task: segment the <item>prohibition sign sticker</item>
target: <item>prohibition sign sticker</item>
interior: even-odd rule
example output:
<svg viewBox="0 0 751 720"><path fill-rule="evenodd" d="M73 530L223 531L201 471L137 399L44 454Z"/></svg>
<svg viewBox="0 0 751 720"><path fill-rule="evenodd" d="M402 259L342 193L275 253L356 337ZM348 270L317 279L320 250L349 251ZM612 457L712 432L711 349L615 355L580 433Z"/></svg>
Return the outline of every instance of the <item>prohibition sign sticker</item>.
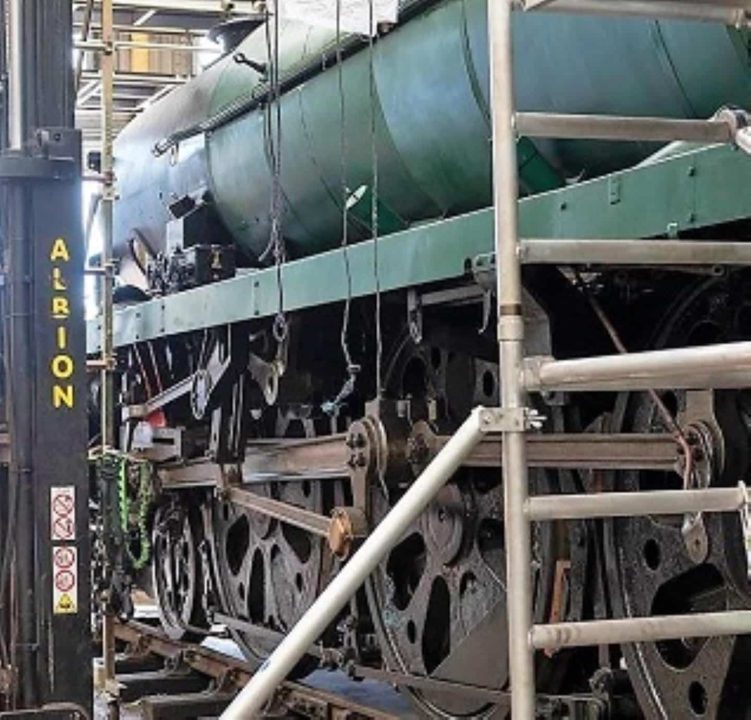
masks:
<svg viewBox="0 0 751 720"><path fill-rule="evenodd" d="M75 540L76 530L75 499L75 487L71 486L64 487L52 487L50 501L51 537L53 542L69 542Z"/></svg>
<svg viewBox="0 0 751 720"><path fill-rule="evenodd" d="M78 586L77 547L68 545L55 547L52 552L53 578L53 614L75 614L78 610Z"/></svg>

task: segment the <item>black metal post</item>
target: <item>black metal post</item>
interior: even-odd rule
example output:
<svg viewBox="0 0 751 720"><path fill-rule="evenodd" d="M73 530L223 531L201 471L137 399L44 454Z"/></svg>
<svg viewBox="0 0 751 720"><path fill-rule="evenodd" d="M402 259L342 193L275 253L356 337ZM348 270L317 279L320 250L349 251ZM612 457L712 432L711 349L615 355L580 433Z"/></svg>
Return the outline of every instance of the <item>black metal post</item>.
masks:
<svg viewBox="0 0 751 720"><path fill-rule="evenodd" d="M19 707L34 709L53 702L69 702L90 713L92 701L90 614L90 542L89 538L83 286L84 248L81 208L80 136L73 130L74 104L72 53L72 10L70 0L4 0L2 19L11 52L2 64L10 79L5 108L9 119L11 148L0 157L2 235L5 282L3 303L5 371L11 456L5 504L9 509L3 530L5 562L0 563L0 629L17 621L16 633L4 638L18 670L15 698Z"/></svg>

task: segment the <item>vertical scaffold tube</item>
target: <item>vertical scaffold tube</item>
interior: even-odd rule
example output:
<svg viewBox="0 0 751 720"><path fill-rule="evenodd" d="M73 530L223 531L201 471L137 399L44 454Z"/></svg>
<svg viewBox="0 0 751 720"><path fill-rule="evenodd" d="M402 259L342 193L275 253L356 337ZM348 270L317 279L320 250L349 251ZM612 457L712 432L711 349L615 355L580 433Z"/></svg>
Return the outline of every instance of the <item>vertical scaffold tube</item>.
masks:
<svg viewBox="0 0 751 720"><path fill-rule="evenodd" d="M103 367L101 377L101 443L104 453L115 446L114 427L113 329L113 217L115 195L113 149L114 135L113 118L114 70L114 19L113 0L101 0L101 30L104 47L101 58L102 110L101 123L102 139L101 170L104 180L101 204L102 220L102 241L101 264L103 270L102 295L102 353ZM103 615L102 640L105 686L115 682L115 653L114 618L111 613L105 611Z"/></svg>
<svg viewBox="0 0 751 720"><path fill-rule="evenodd" d="M8 66L8 105L9 113L8 120L9 146L13 149L20 149L25 138L24 133L25 104L23 94L23 22L21 0L11 0L8 4L8 43L9 47Z"/></svg>
<svg viewBox="0 0 751 720"><path fill-rule="evenodd" d="M483 436L483 408L477 408L389 513L373 531L368 538L256 673L248 684L221 716L221 720L244 720L260 717L262 708L278 687L391 549L400 541L409 527L461 465Z"/></svg>
<svg viewBox="0 0 751 720"><path fill-rule="evenodd" d="M502 387L501 398L503 408L519 408L523 406L522 361L524 329L522 311L521 271L518 234L518 194L516 136L514 125L515 104L514 99L511 15L513 0L490 0L487 5L491 55L491 99L493 122L493 185L495 216L495 249L497 261L498 332ZM532 650L528 638L531 627L531 548L530 525L525 513L528 488L525 436L523 431L509 431L503 437L504 504L507 563L507 591L509 654L512 720L534 720L535 686Z"/></svg>

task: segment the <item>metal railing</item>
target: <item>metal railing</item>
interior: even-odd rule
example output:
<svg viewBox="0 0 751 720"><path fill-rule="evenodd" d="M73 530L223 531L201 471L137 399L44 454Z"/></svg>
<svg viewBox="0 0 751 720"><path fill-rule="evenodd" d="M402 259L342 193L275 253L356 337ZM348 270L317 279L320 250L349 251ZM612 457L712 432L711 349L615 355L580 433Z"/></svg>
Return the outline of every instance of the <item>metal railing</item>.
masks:
<svg viewBox="0 0 751 720"><path fill-rule="evenodd" d="M529 540L532 522L742 510L749 501L745 487L688 490L529 497L524 449L504 467L510 681L512 720L534 720L536 701L534 659L535 650L751 633L751 612L742 611L537 625L532 622L531 562ZM508 264L501 281L514 283L499 300L499 332L502 343L516 342L521 352L521 333L508 337L510 303L520 296L519 273L521 254L514 209L518 197L508 169L516 167L516 131L540 137L624 140L646 139L668 141L691 138L706 142L732 142L748 152L747 137L730 115L721 112L709 121L516 113L513 95L511 13L515 6L525 10L642 15L650 17L678 17L746 25L751 2L643 2L588 0L490 0L491 56L495 142L494 152L497 225L497 265ZM525 390L568 390L593 391L671 388L734 388L748 386L751 381L751 343L731 344L560 361L548 358L527 360L523 372L504 373L504 382L515 386L504 391L503 407Z"/></svg>

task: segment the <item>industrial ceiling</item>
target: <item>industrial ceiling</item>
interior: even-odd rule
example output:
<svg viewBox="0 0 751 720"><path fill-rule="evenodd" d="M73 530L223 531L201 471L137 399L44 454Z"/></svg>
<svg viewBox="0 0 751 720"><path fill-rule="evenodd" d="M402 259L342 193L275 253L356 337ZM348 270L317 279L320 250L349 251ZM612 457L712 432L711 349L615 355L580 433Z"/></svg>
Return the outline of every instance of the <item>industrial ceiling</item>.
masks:
<svg viewBox="0 0 751 720"><path fill-rule="evenodd" d="M142 110L192 77L216 57L219 48L207 38L208 31L222 21L257 12L259 3L253 1L205 0L114 0L117 48L114 105L115 129L119 130ZM101 0L72 0L74 12L74 41L77 48L77 123L83 132L85 150L96 150L101 141L101 83L98 70L99 64L96 42L101 36L100 10Z"/></svg>

